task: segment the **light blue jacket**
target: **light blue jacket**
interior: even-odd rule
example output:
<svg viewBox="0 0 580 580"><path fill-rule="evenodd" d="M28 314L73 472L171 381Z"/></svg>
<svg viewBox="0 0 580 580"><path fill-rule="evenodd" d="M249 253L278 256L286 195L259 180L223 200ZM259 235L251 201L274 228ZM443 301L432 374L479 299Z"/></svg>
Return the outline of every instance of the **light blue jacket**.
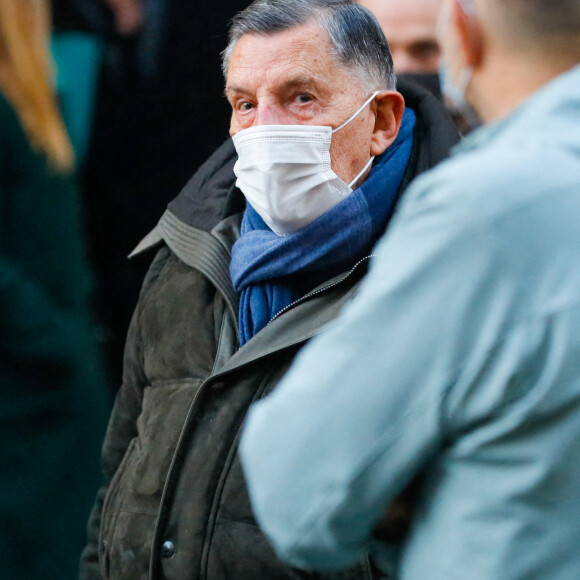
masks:
<svg viewBox="0 0 580 580"><path fill-rule="evenodd" d="M417 473L424 472L425 482L410 534L401 549L398 576L404 580L580 580L580 70L579 66L542 88L506 119L471 134L450 160L415 182L376 252L376 257L358 296L327 332L312 341L274 393L251 409L241 444L242 459L257 518L283 560L304 568L337 569L354 563L371 541L371 530L388 505Z"/></svg>

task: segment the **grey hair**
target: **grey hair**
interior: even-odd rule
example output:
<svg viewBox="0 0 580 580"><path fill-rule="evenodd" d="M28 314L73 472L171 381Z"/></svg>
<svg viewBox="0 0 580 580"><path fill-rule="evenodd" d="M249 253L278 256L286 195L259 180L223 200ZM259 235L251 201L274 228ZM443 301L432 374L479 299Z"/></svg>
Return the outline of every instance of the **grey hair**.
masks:
<svg viewBox="0 0 580 580"><path fill-rule="evenodd" d="M329 41L333 57L350 71L359 82L363 92L386 89L395 91L396 83L391 52L387 41L377 20L371 12L352 0L255 0L250 6L235 16L230 27L228 47L222 53L222 68L226 78L232 54L239 39L246 34L268 35L287 30L316 19Z"/></svg>

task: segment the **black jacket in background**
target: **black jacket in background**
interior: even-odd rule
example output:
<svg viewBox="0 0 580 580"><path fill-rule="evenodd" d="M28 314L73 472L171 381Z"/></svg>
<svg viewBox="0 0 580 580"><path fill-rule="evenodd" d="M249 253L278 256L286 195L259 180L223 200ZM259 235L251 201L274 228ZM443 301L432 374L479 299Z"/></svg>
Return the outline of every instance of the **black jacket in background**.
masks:
<svg viewBox="0 0 580 580"><path fill-rule="evenodd" d="M111 13L102 0L51 0L51 4L53 28L57 31L76 31L91 32L104 35L112 32L112 20Z"/></svg>

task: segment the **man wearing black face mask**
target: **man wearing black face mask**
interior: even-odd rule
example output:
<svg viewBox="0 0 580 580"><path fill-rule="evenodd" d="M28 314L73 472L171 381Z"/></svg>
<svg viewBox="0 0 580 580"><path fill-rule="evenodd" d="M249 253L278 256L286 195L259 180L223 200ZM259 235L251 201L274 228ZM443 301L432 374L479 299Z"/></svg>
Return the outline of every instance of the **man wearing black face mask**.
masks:
<svg viewBox="0 0 580 580"><path fill-rule="evenodd" d="M410 181L443 158L458 137L443 107L423 90L396 86L388 44L374 16L353 0L257 0L234 19L223 61L227 98L232 108L229 139L198 171L138 250L161 246L144 284L127 340L123 380L103 449L103 462L107 478L93 512L81 579L121 580L140 578L232 580L370 580L375 577L366 555L344 575L320 575L293 570L278 559L254 520L237 454L238 433L250 404L276 387L300 348L323 328L355 294L376 240L381 236ZM191 135L204 143L207 135Z"/></svg>
<svg viewBox="0 0 580 580"><path fill-rule="evenodd" d="M394 69L399 78L404 78L421 86L441 100L441 94L438 75L440 53L440 46L437 37L437 21L440 8L441 0L408 0L404 2L397 0L359 0L360 4L370 10L376 17L387 38L392 53Z"/></svg>
<svg viewBox="0 0 580 580"><path fill-rule="evenodd" d="M423 88L445 103L460 133L464 136L479 125L479 120L473 111L466 112L456 107L454 103L443 95L439 74L441 49L437 33L437 23L442 1L438 0L407 0L403 3L399 0L358 0L360 4L369 9L376 17L389 43L393 58L393 64L398 80L407 81Z"/></svg>

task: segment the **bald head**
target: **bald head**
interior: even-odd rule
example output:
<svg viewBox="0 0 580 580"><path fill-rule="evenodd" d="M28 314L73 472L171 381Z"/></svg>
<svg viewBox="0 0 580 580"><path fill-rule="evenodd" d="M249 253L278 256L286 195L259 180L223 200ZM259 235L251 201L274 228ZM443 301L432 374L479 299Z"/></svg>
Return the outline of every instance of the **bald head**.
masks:
<svg viewBox="0 0 580 580"><path fill-rule="evenodd" d="M440 48L436 37L438 17L441 5L441 0L359 0L359 3L373 12L380 24L390 45L393 58L395 73L435 73L438 69Z"/></svg>
<svg viewBox="0 0 580 580"><path fill-rule="evenodd" d="M561 74L580 64L580 0L443 0L439 31L439 38L447 64L446 71L451 87L457 89L476 110L485 123L507 115L543 86Z"/></svg>
<svg viewBox="0 0 580 580"><path fill-rule="evenodd" d="M549 59L551 54L561 52L580 55L580 0L466 0L472 2L475 6L477 11L487 23L489 33L505 43L521 49L529 49L545 53Z"/></svg>

